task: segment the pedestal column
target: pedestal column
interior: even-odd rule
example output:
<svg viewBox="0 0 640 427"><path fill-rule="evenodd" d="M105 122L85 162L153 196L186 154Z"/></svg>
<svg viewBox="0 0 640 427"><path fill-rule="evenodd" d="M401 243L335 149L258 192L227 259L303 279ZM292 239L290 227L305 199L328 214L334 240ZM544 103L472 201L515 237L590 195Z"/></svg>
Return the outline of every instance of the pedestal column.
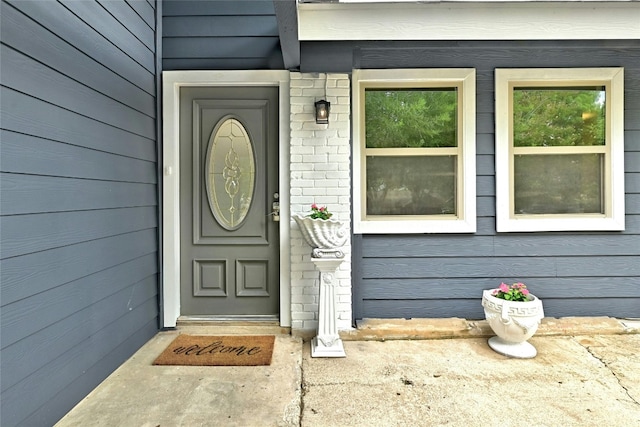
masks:
<svg viewBox="0 0 640 427"><path fill-rule="evenodd" d="M344 254L340 251L335 251L332 258L323 258L311 257L312 261L320 272L319 295L318 327L317 336L312 339L311 346L311 353L312 357L346 357L343 344L338 334L336 312L336 295L335 290L336 284L335 273L343 261ZM324 256L330 255L325 253Z"/></svg>

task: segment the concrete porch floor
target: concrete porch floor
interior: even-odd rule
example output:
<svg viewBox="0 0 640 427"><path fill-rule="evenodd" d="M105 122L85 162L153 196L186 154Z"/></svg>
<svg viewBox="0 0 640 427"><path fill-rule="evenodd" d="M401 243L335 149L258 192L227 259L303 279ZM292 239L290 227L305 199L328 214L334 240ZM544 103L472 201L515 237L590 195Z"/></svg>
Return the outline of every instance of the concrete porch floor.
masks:
<svg viewBox="0 0 640 427"><path fill-rule="evenodd" d="M160 332L66 415L57 426L292 426L552 426L640 426L640 322L605 318L569 318L565 319L544 319L538 334L529 341L536 346L539 355L534 359L510 359L493 352L486 343L486 324L458 319L430 319L363 322L357 330L342 333L347 357L336 359L310 358L309 344L278 327L189 325L179 327L177 331ZM152 362L179 333L216 335L227 334L275 334L276 339L272 365L258 367L219 367L153 366Z"/></svg>

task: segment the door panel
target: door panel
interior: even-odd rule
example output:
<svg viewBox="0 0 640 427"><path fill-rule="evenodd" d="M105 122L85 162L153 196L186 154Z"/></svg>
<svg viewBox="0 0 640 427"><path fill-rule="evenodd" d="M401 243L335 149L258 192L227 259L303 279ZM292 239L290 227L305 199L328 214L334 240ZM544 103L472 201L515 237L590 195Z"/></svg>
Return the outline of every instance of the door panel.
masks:
<svg viewBox="0 0 640 427"><path fill-rule="evenodd" d="M206 88L181 88L180 143L181 316L236 316L277 315L279 308L279 247L278 224L269 213L278 189L278 89L274 87L240 87Z"/></svg>

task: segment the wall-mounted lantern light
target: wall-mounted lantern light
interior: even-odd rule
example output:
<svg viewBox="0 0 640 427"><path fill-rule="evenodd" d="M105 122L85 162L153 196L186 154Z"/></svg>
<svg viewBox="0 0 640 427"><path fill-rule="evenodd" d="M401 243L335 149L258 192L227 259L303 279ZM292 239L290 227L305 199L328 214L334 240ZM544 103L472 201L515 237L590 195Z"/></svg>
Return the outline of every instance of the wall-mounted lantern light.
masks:
<svg viewBox="0 0 640 427"><path fill-rule="evenodd" d="M315 119L317 124L328 124L329 122L330 102L323 100L315 102Z"/></svg>

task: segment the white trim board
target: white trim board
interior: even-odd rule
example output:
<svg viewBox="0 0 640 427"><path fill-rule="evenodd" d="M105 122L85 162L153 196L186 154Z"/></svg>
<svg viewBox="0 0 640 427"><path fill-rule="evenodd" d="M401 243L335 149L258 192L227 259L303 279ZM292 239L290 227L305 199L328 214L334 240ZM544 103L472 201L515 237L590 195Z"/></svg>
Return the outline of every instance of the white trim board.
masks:
<svg viewBox="0 0 640 427"><path fill-rule="evenodd" d="M556 1L536 2L515 1L455 2L380 2L298 3L299 38L302 41L363 40L567 40L610 39L640 39L640 2L630 1Z"/></svg>
<svg viewBox="0 0 640 427"><path fill-rule="evenodd" d="M639 1L637 0L422 0L423 2L436 3L512 3L516 2L537 3L544 3L553 2L557 3L576 2L626 2ZM420 0L337 0L338 3L415 3ZM301 3L313 2L315 0L298 0Z"/></svg>
<svg viewBox="0 0 640 427"><path fill-rule="evenodd" d="M471 68L443 69L353 69L352 80L353 171L353 211L354 219L353 226L355 234L424 233L475 233L477 228L476 209L476 107L475 69ZM462 111L460 117L460 135L457 168L458 172L457 183L457 216L429 216L413 219L401 216L389 216L367 217L365 206L366 202L363 186L366 181L363 159L367 156L364 139L364 89L370 87L397 87L406 84L410 87L456 87L462 94L459 107Z"/></svg>
<svg viewBox="0 0 640 427"><path fill-rule="evenodd" d="M625 227L624 154L624 72L622 67L609 68L597 68L507 69L499 68L495 69L495 131L496 222L497 232L586 231L623 231ZM526 87L535 86L548 87L554 85L563 87L572 86L608 86L606 97L607 123L607 146L597 146L590 152L600 152L594 149L602 148L604 156L604 192L605 208L603 214L595 214L515 215L513 203L514 155L513 136L513 89L517 87ZM571 151L577 154L587 153L590 147L576 147L582 151ZM549 147L544 149L562 149L565 147ZM536 153L544 154L543 150Z"/></svg>
<svg viewBox="0 0 640 427"><path fill-rule="evenodd" d="M290 76L288 71L166 71L162 73L163 79L163 199L162 203L163 217L162 225L163 275L162 281L163 293L163 327L175 327L180 313L180 262L179 161L179 124L180 86L201 86L218 87L235 85L254 86L279 86L279 118L280 122L279 137L279 188L281 212L280 231L280 325L287 327L291 325L290 257L289 231L289 192L289 162Z"/></svg>

